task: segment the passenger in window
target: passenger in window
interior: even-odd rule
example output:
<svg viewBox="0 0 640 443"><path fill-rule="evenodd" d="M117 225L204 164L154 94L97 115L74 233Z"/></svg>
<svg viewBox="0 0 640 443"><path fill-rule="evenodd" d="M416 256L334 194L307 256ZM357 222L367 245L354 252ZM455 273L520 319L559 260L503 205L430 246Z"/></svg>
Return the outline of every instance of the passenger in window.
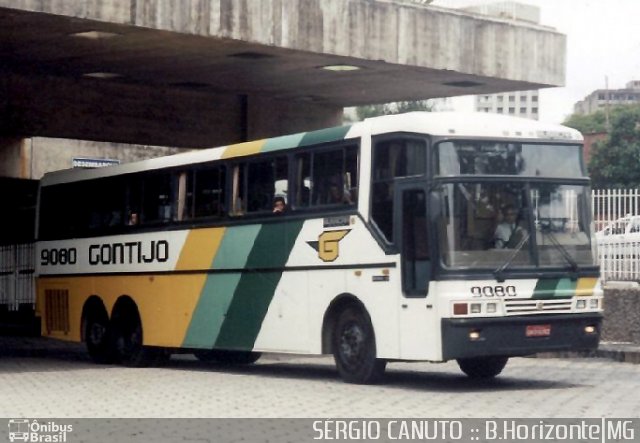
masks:
<svg viewBox="0 0 640 443"><path fill-rule="evenodd" d="M134 212L132 212L129 217L129 219L127 223L128 226L133 226L138 225L139 221L138 214Z"/></svg>
<svg viewBox="0 0 640 443"><path fill-rule="evenodd" d="M338 180L332 180L329 184L328 204L353 204L350 193L346 190L341 187Z"/></svg>
<svg viewBox="0 0 640 443"><path fill-rule="evenodd" d="M283 214L286 210L286 203L284 198L280 196L274 198L273 205L273 211L271 211L275 214Z"/></svg>

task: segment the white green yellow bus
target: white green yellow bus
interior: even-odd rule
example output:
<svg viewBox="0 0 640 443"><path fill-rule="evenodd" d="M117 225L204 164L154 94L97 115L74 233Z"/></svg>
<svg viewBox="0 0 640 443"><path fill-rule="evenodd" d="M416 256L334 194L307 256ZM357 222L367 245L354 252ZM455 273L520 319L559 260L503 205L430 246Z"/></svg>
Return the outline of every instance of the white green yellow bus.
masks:
<svg viewBox="0 0 640 443"><path fill-rule="evenodd" d="M37 247L37 304L44 336L85 343L92 360L138 366L157 363L173 353L193 353L202 360L252 364L262 353L333 354L340 375L347 382L368 383L379 380L388 361L456 361L470 377L493 377L500 373L509 358L546 351L587 350L598 346L602 314L602 292L594 255L588 179L582 159L582 136L574 129L523 119L488 114L411 113L369 119L352 125L237 144L94 170L70 170L47 174L41 181L38 206Z"/></svg>

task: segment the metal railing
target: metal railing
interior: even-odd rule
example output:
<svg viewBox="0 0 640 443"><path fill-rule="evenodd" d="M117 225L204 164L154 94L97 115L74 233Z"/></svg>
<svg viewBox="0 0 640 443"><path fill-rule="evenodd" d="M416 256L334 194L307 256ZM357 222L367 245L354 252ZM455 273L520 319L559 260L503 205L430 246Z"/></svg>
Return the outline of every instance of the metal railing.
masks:
<svg viewBox="0 0 640 443"><path fill-rule="evenodd" d="M598 252L598 259L601 269L601 277L603 281L640 281L640 189L605 189L605 190L592 190L592 206Z"/></svg>
<svg viewBox="0 0 640 443"><path fill-rule="evenodd" d="M32 308L35 304L34 260L35 249L33 242L25 244L7 245L0 246L0 306L5 306L8 311L16 311L23 305L30 305Z"/></svg>

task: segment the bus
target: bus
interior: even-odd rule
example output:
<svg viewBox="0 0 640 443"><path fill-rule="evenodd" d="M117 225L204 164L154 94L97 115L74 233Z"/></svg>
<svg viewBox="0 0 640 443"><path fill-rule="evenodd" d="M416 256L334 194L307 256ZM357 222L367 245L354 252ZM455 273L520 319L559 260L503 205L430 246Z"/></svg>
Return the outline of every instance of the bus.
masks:
<svg viewBox="0 0 640 443"><path fill-rule="evenodd" d="M420 112L370 118L356 124L208 149L93 170L69 170L46 174L40 182L37 229L37 307L44 336L85 343L89 356L96 362L140 366L157 364L173 353L192 353L201 360L241 364L255 363L261 353L332 354L342 380L353 383L372 383L381 379L388 361L457 361L463 373L476 378L495 377L511 357L542 352L595 349L599 343L603 293L594 256L589 183L582 157L582 136L574 129L512 117L489 114Z"/></svg>

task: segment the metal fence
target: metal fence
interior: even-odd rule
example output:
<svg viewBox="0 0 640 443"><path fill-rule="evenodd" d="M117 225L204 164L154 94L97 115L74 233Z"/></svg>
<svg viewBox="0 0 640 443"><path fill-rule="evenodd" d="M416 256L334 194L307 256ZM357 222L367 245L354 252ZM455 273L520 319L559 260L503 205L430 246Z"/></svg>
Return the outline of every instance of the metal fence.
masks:
<svg viewBox="0 0 640 443"><path fill-rule="evenodd" d="M607 190L592 190L592 205L598 251L598 259L601 269L601 276L604 281L640 281L640 189L607 189Z"/></svg>
<svg viewBox="0 0 640 443"><path fill-rule="evenodd" d="M16 311L22 306L34 307L35 302L34 261L34 243L26 243L28 244L6 245L0 246L0 306L4 306L8 311Z"/></svg>

